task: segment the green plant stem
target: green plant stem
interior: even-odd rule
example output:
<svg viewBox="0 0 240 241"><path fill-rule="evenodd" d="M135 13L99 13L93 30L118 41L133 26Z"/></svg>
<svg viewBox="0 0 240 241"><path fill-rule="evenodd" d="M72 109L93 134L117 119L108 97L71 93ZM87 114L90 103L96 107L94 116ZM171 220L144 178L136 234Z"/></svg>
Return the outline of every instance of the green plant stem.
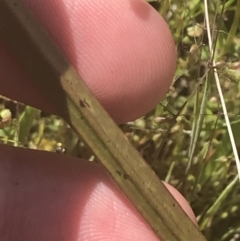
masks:
<svg viewBox="0 0 240 241"><path fill-rule="evenodd" d="M131 146L121 131L102 108L79 75L59 51L42 29L31 14L20 0L0 0L0 37L21 60L22 64L42 91L48 100L52 102L63 118L67 121L89 146L115 181L119 187L134 205L162 241L207 241L198 229L187 216L180 206L168 191L155 174L140 156L138 152Z"/></svg>
<svg viewBox="0 0 240 241"><path fill-rule="evenodd" d="M233 189L236 184L238 183L239 179L238 175L237 174L234 178L227 186L219 196L217 199L209 209L207 210L206 215L206 216L203 223L201 225L201 229L204 229L207 225L210 220L219 210L219 208L224 201Z"/></svg>
<svg viewBox="0 0 240 241"><path fill-rule="evenodd" d="M207 102L209 85L209 72L206 72L206 79L204 85L204 91L203 96L201 101L200 110L199 107L199 89L197 89L197 93L195 99L196 97L194 108L194 122L191 139L189 151L190 151L189 156L189 161L187 167L186 172L188 172L193 160L195 151L197 146L198 141L201 131L204 119L204 114L206 111Z"/></svg>
<svg viewBox="0 0 240 241"><path fill-rule="evenodd" d="M40 112L39 110L29 106L27 106L25 110L20 117L19 122L19 126L18 141L24 146L26 143L26 139L30 132L30 130L34 121L36 117L36 116L40 116Z"/></svg>
<svg viewBox="0 0 240 241"><path fill-rule="evenodd" d="M233 40L236 35L237 30L239 26L240 16L240 0L237 0L237 4L236 4L234 17L233 22L230 29L226 42L224 46L224 48L222 48L222 52L221 54L223 55L227 53L225 52L229 51L230 44L231 45L233 42Z"/></svg>

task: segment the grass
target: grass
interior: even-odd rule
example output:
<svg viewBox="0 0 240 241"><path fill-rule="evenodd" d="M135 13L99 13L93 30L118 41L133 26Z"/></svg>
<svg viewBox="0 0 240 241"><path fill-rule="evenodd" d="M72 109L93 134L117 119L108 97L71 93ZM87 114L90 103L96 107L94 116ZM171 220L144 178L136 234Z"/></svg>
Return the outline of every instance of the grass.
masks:
<svg viewBox="0 0 240 241"><path fill-rule="evenodd" d="M208 2L194 0L190 1L151 1L152 6L156 8L168 22L176 43L178 54L178 64L172 87L164 100L152 111L145 116L133 122L120 126L125 134L152 167L161 179L165 180L177 188L188 200L197 216L200 228L209 241L235 241L240 240L240 209L239 205L240 197L240 191L235 160L222 107L214 73L217 69L224 100L238 152L240 148L240 57L240 0L219 1L213 0ZM40 111L5 98L1 98L0 106L2 122L0 126L0 138L2 143L49 151L69 154L87 159L94 160L91 152L77 137L61 118L44 113ZM210 42L208 38L207 27L213 36L213 53L209 49ZM206 7L209 11L209 25L206 19ZM10 114L6 109L12 110ZM214 52L214 62L212 57Z"/></svg>

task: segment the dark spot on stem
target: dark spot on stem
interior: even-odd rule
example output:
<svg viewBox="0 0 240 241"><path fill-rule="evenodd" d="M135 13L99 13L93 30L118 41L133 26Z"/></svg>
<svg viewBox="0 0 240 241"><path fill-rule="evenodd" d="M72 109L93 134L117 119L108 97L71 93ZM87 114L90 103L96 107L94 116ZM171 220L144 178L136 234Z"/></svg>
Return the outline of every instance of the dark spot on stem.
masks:
<svg viewBox="0 0 240 241"><path fill-rule="evenodd" d="M121 172L117 170L116 169L116 173L120 176L121 176Z"/></svg>
<svg viewBox="0 0 240 241"><path fill-rule="evenodd" d="M128 179L130 177L128 175L124 173L124 175L121 171L117 170L116 169L116 173L121 177L123 176L124 179Z"/></svg>
<svg viewBox="0 0 240 241"><path fill-rule="evenodd" d="M87 103L86 99L81 100L79 102L81 107L86 108L84 107L90 108L90 106L88 102Z"/></svg>
<svg viewBox="0 0 240 241"><path fill-rule="evenodd" d="M124 179L128 179L128 175L126 174L124 174Z"/></svg>

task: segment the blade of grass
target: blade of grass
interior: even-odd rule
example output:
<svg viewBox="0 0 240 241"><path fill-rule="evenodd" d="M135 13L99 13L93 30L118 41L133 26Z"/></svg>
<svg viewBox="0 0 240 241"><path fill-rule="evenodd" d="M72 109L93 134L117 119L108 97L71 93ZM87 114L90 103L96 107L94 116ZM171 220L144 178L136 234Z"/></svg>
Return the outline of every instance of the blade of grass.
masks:
<svg viewBox="0 0 240 241"><path fill-rule="evenodd" d="M19 58L25 68L48 99L55 107L64 118L84 140L90 147L120 188L146 220L159 238L163 241L207 241L197 228L186 215L155 174L141 157L137 151L129 144L124 135L99 104L79 75L49 39L40 26L29 11L20 0L0 0L0 37L12 50Z"/></svg>
<svg viewBox="0 0 240 241"><path fill-rule="evenodd" d="M237 4L235 8L235 12L233 22L230 29L226 42L224 48L222 48L222 53L223 51L222 55L226 54L226 52L229 48L230 46L233 42L233 40L236 35L237 30L239 26L240 18L240 0L237 0Z"/></svg>
<svg viewBox="0 0 240 241"><path fill-rule="evenodd" d="M196 91L195 99L194 104L194 114L192 126L192 131L190 137L190 143L188 153L189 158L187 167L185 173L186 174L188 172L192 162L193 155L196 145L197 142L195 141L196 137L197 128L197 124L199 117L199 87Z"/></svg>
<svg viewBox="0 0 240 241"><path fill-rule="evenodd" d="M196 193L197 187L198 183L199 184L205 169L208 163L207 164L207 160L206 160L209 153L210 149L212 145L213 140L217 125L219 116L217 118L215 122L211 137L209 142L205 143L198 157L198 160L200 157L200 170L197 176L196 177L195 183L193 187L193 192L192 197L194 197ZM201 181L201 185L203 185L202 183Z"/></svg>
<svg viewBox="0 0 240 241"><path fill-rule="evenodd" d="M189 156L189 159L188 164L186 169L186 173L188 172L193 160L194 155L197 145L198 141L201 131L203 123L205 116L207 103L209 84L209 72L207 71L205 76L204 89L204 90L201 102L200 110L198 110L199 108L198 104L199 102L199 87L197 90L196 99L194 107L194 118L193 133L191 136Z"/></svg>
<svg viewBox="0 0 240 241"><path fill-rule="evenodd" d="M26 137L29 135L31 127L32 127L33 123L36 118L36 116L38 116L40 115L40 111L39 110L29 106L27 106L25 110L21 115L19 119L18 137L18 141L24 146L26 143Z"/></svg>
<svg viewBox="0 0 240 241"><path fill-rule="evenodd" d="M227 109L226 107L224 98L218 74L218 70L214 66L216 66L216 63L214 58L215 52L214 46L211 33L210 23L208 11L208 0L204 0L204 4L205 12L206 23L208 39L209 48L211 55L211 66L213 66L213 71L214 76L216 84L220 99L222 107L223 113L227 127L228 132L232 148L236 164L238 172L239 179L240 181L240 162L236 145L234 137L232 130L230 121L228 115ZM222 8L225 8L224 7L226 0L225 2L224 0ZM217 41L217 39L214 40ZM223 9L222 10L223 13Z"/></svg>
<svg viewBox="0 0 240 241"><path fill-rule="evenodd" d="M219 211L220 207L223 202L227 197L234 187L238 181L238 175L236 175L236 177L230 182L217 199L213 204L208 210L206 213L206 217L204 219L203 223L201 225L201 230L203 230L206 226L212 217Z"/></svg>
<svg viewBox="0 0 240 241"><path fill-rule="evenodd" d="M188 158L189 156L188 164L186 169L186 173L188 172L191 166L199 138L203 123L207 102L207 96L209 88L209 71L207 70L202 77L199 77L200 75L200 68L198 68L198 70L199 83L204 83L204 92L201 101L200 109L199 106L199 101L200 103L199 96L200 92L200 88L199 84L196 88L195 100L194 105L194 118L192 128L192 133L190 141L190 144L188 152ZM201 37L200 45L198 43L197 46L200 46L203 42L204 34L202 34ZM202 48L200 48L199 57L200 60L202 56ZM191 16L188 12L188 15L191 19ZM198 62L199 67L200 66L200 62ZM197 43L196 39L194 42ZM187 11L187 7L186 10L184 11ZM204 22L205 24L205 19Z"/></svg>

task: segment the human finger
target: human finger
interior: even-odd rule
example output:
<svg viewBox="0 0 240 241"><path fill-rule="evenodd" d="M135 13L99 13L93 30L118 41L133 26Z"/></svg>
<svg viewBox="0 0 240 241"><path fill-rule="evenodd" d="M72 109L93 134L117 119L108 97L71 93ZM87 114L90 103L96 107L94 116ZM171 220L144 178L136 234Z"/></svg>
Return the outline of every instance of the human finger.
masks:
<svg viewBox="0 0 240 241"><path fill-rule="evenodd" d="M157 241L158 239L133 206L119 190L102 167L101 165L78 159L70 156L19 148L12 147L4 145L0 145L0 150L1 154L0 163L0 240L19 241L44 241L49 240L53 241L66 240L70 241L83 240L95 241L99 240L130 241L136 240L141 241ZM189 216L195 221L194 215L186 200L171 186L167 184L167 187Z"/></svg>
<svg viewBox="0 0 240 241"><path fill-rule="evenodd" d="M118 0L109 2L104 0L93 1L89 0L68 1L52 0L24 0L56 43L80 74L100 102L114 119L117 123L121 123L135 119L147 113L163 98L169 87L174 73L176 59L174 43L171 34L165 21L152 7L142 0ZM0 94L56 114L56 108L44 98L43 93L34 85L28 73L24 72L20 60L17 59L0 39L0 73L1 77L0 86Z"/></svg>

